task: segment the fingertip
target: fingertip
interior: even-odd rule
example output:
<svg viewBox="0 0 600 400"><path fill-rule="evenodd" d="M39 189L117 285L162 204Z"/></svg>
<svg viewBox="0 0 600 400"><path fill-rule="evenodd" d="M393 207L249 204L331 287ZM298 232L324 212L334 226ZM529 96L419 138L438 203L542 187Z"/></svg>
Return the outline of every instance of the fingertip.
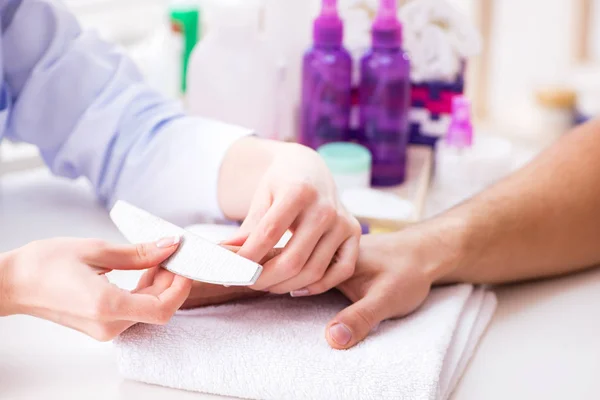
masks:
<svg viewBox="0 0 600 400"><path fill-rule="evenodd" d="M353 339L353 334L349 327L342 323L337 321L329 324L326 331L326 338L331 347L335 349L342 350L352 347Z"/></svg>
<svg viewBox="0 0 600 400"><path fill-rule="evenodd" d="M266 255L266 251L264 255L257 246L253 246L248 243L250 242L245 242L240 248L236 255L238 255L256 263L260 262Z"/></svg>
<svg viewBox="0 0 600 400"><path fill-rule="evenodd" d="M175 274L173 285L174 286L176 286L182 290L191 290L193 283L192 279L179 275Z"/></svg>
<svg viewBox="0 0 600 400"><path fill-rule="evenodd" d="M181 236L177 235L175 236L165 237L160 239L155 242L156 247L160 249L170 249L173 251L178 247L181 241Z"/></svg>
<svg viewBox="0 0 600 400"><path fill-rule="evenodd" d="M224 246L234 246L238 247L243 246L247 239L248 239L248 235L247 233L239 234L238 232L238 234L232 237L219 242L219 245Z"/></svg>

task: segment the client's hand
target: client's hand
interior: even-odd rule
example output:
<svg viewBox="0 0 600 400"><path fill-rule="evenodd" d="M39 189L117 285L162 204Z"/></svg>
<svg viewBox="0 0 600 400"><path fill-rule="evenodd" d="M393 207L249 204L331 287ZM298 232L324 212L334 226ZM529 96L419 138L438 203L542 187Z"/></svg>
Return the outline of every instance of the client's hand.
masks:
<svg viewBox="0 0 600 400"><path fill-rule="evenodd" d="M355 273L350 279L338 286L339 290L354 303L342 311L330 321L326 329L326 339L334 349L348 349L366 338L369 334L381 321L391 318L404 316L414 311L423 303L429 292L434 278L424 264L424 258L415 250L421 238L419 234L408 229L407 231L393 234L362 236L359 257Z"/></svg>
<svg viewBox="0 0 600 400"><path fill-rule="evenodd" d="M166 238L155 243L119 246L97 240L83 239L54 239L35 242L0 256L0 315L26 314L46 319L77 330L102 341L110 340L137 322L156 324L165 324L182 304L190 292L191 281L156 266L170 256L175 250L179 242L178 238ZM113 270L137 270L150 269L140 281L137 288L131 292L119 288L109 282L105 274Z"/></svg>

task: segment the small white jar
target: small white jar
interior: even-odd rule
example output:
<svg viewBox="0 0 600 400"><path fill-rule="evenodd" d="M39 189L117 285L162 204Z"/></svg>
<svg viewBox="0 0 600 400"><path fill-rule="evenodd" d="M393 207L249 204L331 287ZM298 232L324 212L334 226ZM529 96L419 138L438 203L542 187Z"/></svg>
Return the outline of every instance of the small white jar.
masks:
<svg viewBox="0 0 600 400"><path fill-rule="evenodd" d="M541 89L536 92L537 113L536 128L540 133L541 139L544 145L554 142L570 130L574 123L576 96L575 91L565 88L546 88Z"/></svg>
<svg viewBox="0 0 600 400"><path fill-rule="evenodd" d="M372 160L372 155L368 149L358 144L342 142L336 142L321 146L317 151L322 157L332 173L339 191L342 192L347 189L364 188L369 188L371 180Z"/></svg>

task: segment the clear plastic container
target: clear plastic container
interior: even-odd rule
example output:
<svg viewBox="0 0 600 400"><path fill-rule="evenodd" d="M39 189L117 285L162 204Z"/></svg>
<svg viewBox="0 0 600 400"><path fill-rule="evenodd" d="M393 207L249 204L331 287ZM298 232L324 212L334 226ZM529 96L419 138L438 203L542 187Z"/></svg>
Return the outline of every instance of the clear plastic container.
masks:
<svg viewBox="0 0 600 400"><path fill-rule="evenodd" d="M343 192L346 190L360 188L369 188L371 177L371 168L372 158L369 150L357 144L351 143L342 143L338 142L324 145L319 148L318 152L322 157L329 168L333 176L339 191Z"/></svg>

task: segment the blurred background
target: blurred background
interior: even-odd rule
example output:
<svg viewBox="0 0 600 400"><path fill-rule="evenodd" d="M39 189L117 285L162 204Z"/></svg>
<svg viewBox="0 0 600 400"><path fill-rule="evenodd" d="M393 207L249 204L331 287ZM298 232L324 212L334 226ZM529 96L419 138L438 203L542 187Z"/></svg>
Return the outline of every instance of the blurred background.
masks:
<svg viewBox="0 0 600 400"><path fill-rule="evenodd" d="M65 5L73 11L85 29L93 30L107 40L113 42L133 58L150 84L165 95L183 103L189 112L255 128L262 136L282 140L297 140L300 127L302 57L311 46L313 21L320 12L320 0L64 0ZM462 92L470 101L476 135L502 137L534 154L557 139L571 127L596 115L600 110L600 0L444 0L436 16L429 15L430 23L443 29L467 68L460 76ZM378 8L378 0L338 0L338 8L344 23L344 44L357 62L371 44L370 30ZM1 173L40 165L35 148L4 142L0 147ZM403 16L403 9L412 3L432 4L432 0L398 0L405 32L414 32L419 15L417 6ZM406 43L409 56L417 57L418 45Z"/></svg>
<svg viewBox="0 0 600 400"><path fill-rule="evenodd" d="M468 80L467 89L479 118L515 128L531 128L533 123L532 109L536 106L536 90L549 87L567 87L577 91L582 97L593 91L600 98L600 90L591 86L600 86L600 67L595 68L600 59L600 0L502 0L448 0L470 19L483 35L483 45L481 54L473 58L472 79ZM173 75L179 72L177 57L183 46L170 21L171 11L181 8L197 8L200 20L198 41L210 28L210 14L220 0L65 0L66 5L74 11L85 27L96 29L103 36L122 45L137 61L152 83L169 94L177 93ZM278 39L284 41L301 41L309 45L312 19L317 14L320 2L316 0L257 0L264 8L263 12L278 13L273 17L286 21L295 21L294 25L276 32L290 37ZM339 0L342 14L351 15L351 21L360 21L355 15L362 11L376 13L377 1L363 0ZM353 28L365 30L360 23L347 23L345 27L346 38L353 36ZM236 3L224 0L220 3L231 3L231 12L235 12ZM411 0L399 0L400 6Z"/></svg>

